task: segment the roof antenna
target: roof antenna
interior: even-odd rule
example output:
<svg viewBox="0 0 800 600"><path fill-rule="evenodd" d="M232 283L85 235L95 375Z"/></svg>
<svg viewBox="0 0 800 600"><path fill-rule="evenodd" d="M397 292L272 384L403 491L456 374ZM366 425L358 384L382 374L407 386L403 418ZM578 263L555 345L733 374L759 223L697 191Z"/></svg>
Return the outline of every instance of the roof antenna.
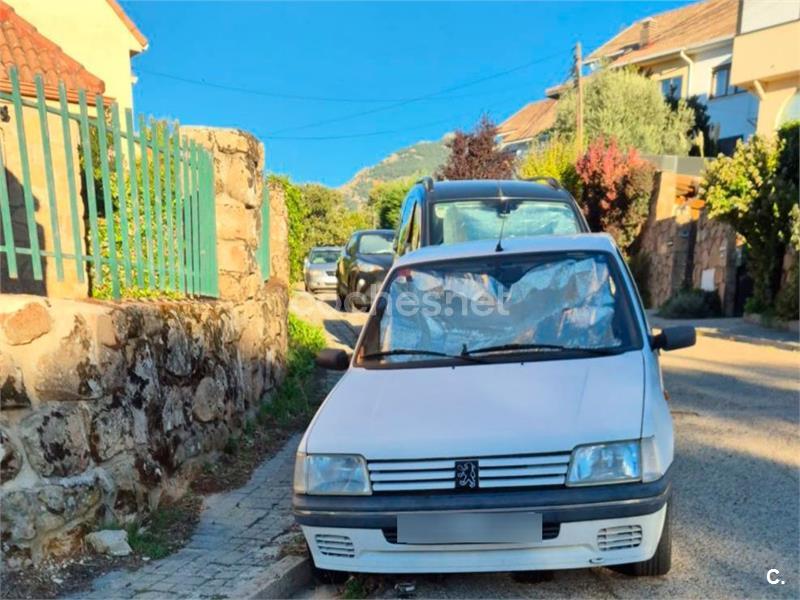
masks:
<svg viewBox="0 0 800 600"><path fill-rule="evenodd" d="M506 221L508 217L508 211L507 198L502 198L503 208L500 214L501 218L501 227L496 247L494 252L503 252L502 242L504 230L504 226Z"/></svg>

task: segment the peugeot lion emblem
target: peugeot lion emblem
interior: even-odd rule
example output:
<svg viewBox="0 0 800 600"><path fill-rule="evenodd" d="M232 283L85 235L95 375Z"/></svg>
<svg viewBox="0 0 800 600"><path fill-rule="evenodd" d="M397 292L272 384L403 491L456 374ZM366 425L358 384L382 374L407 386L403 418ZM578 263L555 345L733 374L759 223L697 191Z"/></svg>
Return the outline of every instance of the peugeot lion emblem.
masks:
<svg viewBox="0 0 800 600"><path fill-rule="evenodd" d="M479 477L478 462L474 460L468 461L456 461L455 466L455 485L456 489L461 491L478 489L479 485Z"/></svg>

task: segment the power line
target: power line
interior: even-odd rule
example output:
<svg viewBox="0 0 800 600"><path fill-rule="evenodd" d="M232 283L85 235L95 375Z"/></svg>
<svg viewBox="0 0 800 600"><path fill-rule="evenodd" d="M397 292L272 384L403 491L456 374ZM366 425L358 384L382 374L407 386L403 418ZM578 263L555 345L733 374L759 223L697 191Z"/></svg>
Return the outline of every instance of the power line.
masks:
<svg viewBox="0 0 800 600"><path fill-rule="evenodd" d="M401 107L413 103L461 89L501 77L564 55L560 53L549 55L506 70L473 80L451 86L434 92L411 98L385 106L353 113L310 123L276 130L272 135L277 135L282 133L301 130L344 121Z"/></svg>
<svg viewBox="0 0 800 600"><path fill-rule="evenodd" d="M370 103L383 104L394 102L405 102L414 98L358 98L332 97L290 94L232 85L209 81L204 78L198 79L188 78L183 76L146 69L136 69L140 73L150 75L192 85L216 89L243 94L280 99L342 103L359 103L366 104ZM517 86L466 94L431 97L427 100L446 101L492 95L509 90L530 87L530 82Z"/></svg>
<svg viewBox="0 0 800 600"><path fill-rule="evenodd" d="M451 123L458 118L450 117L427 123L398 129L359 133L316 136L274 136L266 135L266 141L269 142L274 140L283 141L325 141L351 139L370 137L374 137L418 130L446 123ZM493 107L488 107L481 109L481 113L496 110L501 106L504 108L512 104L512 102L507 101ZM513 104L517 104L518 100L514 99ZM467 113L463 113L459 118L464 117Z"/></svg>
<svg viewBox="0 0 800 600"><path fill-rule="evenodd" d="M190 84L239 93L272 98L311 101L347 103L382 103L402 101L405 99L391 98L384 99L370 98L358 98L336 97L292 94L238 86L209 81L203 78L197 79L146 69L136 69L141 73Z"/></svg>

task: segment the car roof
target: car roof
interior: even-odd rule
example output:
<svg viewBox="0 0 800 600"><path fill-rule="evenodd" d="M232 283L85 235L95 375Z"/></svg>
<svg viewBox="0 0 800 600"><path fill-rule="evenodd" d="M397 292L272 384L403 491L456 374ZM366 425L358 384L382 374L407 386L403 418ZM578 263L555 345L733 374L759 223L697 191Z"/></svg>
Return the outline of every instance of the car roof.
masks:
<svg viewBox="0 0 800 600"><path fill-rule="evenodd" d="M334 250L338 251L342 249L342 247L340 246L315 246L310 249L310 253L316 250Z"/></svg>
<svg viewBox="0 0 800 600"><path fill-rule="evenodd" d="M497 253L497 240L491 239L472 241L455 244L448 244L422 247L402 256L395 262L395 266L412 266L420 263L492 256L535 253L554 252L597 251L616 252L617 248L611 236L604 233L586 233L571 235L548 235L529 237L518 237L502 239L502 253Z"/></svg>
<svg viewBox="0 0 800 600"><path fill-rule="evenodd" d="M543 183L519 180L460 180L435 182L432 188L425 195L429 202L433 202L463 199L523 198L569 202L573 200L570 194L562 188L556 188L549 184Z"/></svg>

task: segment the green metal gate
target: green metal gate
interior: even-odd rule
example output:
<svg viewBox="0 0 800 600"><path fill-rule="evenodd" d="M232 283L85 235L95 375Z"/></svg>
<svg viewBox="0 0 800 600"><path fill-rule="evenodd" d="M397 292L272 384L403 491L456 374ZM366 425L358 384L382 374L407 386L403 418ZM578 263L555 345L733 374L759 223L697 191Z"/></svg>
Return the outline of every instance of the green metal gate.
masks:
<svg viewBox="0 0 800 600"><path fill-rule="evenodd" d="M142 297L218 296L218 279L213 167L210 152L182 136L178 124L139 117L137 132L130 108L121 113L119 107L97 95L91 108L84 90L78 91L78 102L70 105L63 81L58 85L58 102L46 99L41 75L35 78L36 97L32 100L22 97L18 71L10 68L11 93L0 92L0 100L11 103L9 130L0 157L0 260L5 260L4 270L12 281L20 277L18 265L21 256L30 261L31 278L42 282L44 264L54 264L57 280L63 282L66 269L73 269L79 282L89 279L91 296L103 298ZM37 212L43 203L33 197L34 182L43 180L48 218L37 232ZM50 114L60 122L60 138L53 145ZM38 142L30 145L31 134L25 127L38 120ZM12 156L19 173L10 173L8 162ZM62 244L63 234L68 233L72 243ZM58 158L59 172L54 171L54 158ZM22 188L16 199L10 191ZM12 178L19 179L18 185L11 186Z"/></svg>

